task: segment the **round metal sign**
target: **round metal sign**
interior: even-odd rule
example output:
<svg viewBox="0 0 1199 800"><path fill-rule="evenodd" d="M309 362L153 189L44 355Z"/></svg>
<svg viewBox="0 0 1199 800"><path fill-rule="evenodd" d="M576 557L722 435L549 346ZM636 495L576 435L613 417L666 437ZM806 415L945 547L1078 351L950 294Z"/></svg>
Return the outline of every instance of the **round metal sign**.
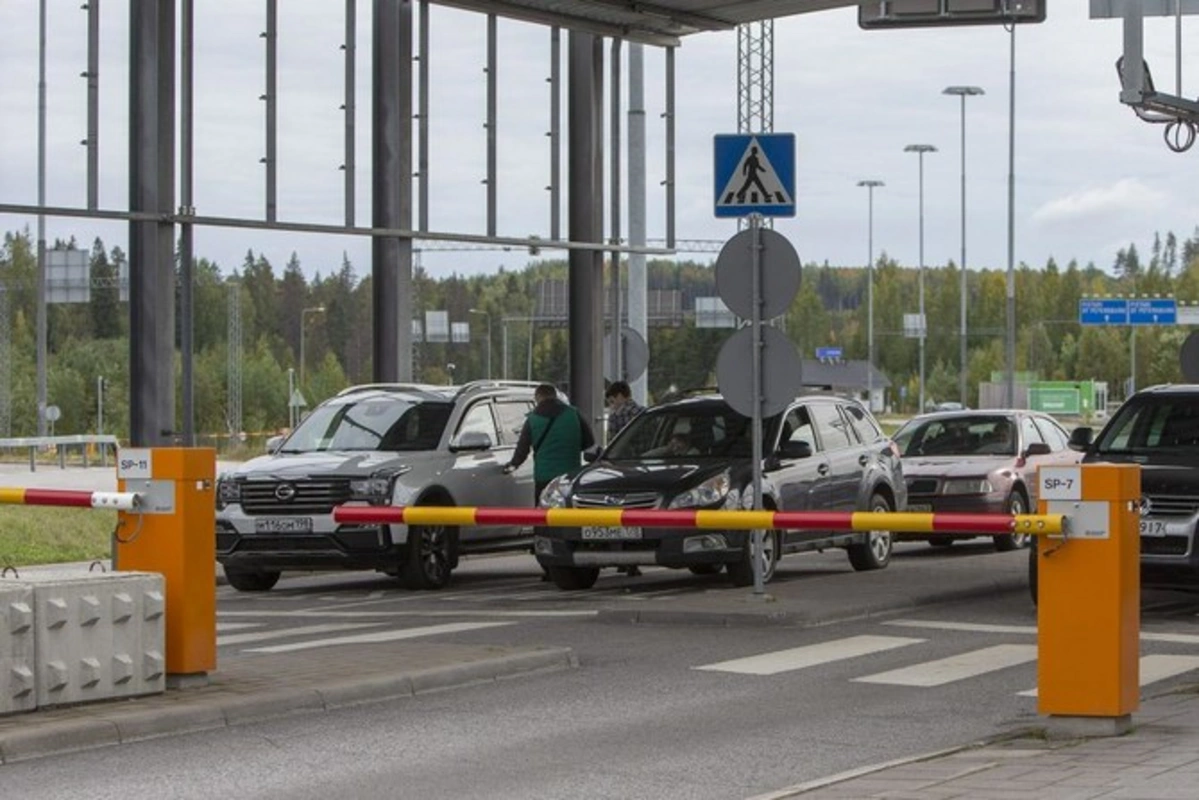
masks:
<svg viewBox="0 0 1199 800"><path fill-rule="evenodd" d="M44 414L46 420L50 422L57 422L61 417L61 409L55 405L49 405L45 407Z"/></svg>
<svg viewBox="0 0 1199 800"><path fill-rule="evenodd" d="M1180 353L1181 370L1187 381L1193 383L1199 383L1199 331L1194 331L1188 335L1181 348Z"/></svg>
<svg viewBox="0 0 1199 800"><path fill-rule="evenodd" d="M609 332L605 337L603 343L603 361L606 378L610 381L621 379L627 381L635 381L643 375L648 365L649 351L647 342L638 332L630 327L626 326L621 329L621 375L615 377L609 374L611 367L611 358L612 336Z"/></svg>
<svg viewBox="0 0 1199 800"><path fill-rule="evenodd" d="M768 417L783 411L802 390L801 360L793 343L778 329L765 325L762 329L761 371L762 387L762 416ZM753 341L752 328L746 327L735 332L723 345L718 355L716 373L719 389L726 400L733 409L748 417L754 416L752 371L753 357Z"/></svg>
<svg viewBox="0 0 1199 800"><path fill-rule="evenodd" d="M761 273L760 293L762 300L761 319L768 320L785 312L798 292L801 280L801 264L798 254L787 238L769 228L758 228L761 247L759 254ZM723 246L715 265L716 291L728 308L743 319L751 319L753 314L752 270L753 260L753 230L747 229L736 234Z"/></svg>

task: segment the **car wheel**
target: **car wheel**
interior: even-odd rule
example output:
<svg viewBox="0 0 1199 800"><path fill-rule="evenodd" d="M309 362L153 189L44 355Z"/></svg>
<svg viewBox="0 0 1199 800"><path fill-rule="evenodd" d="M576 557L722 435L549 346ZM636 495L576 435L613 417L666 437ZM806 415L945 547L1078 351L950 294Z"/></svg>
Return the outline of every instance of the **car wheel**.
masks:
<svg viewBox="0 0 1199 800"><path fill-rule="evenodd" d="M722 570L724 565L720 564L699 564L688 567L689 571L696 575L714 575L720 573Z"/></svg>
<svg viewBox="0 0 1199 800"><path fill-rule="evenodd" d="M273 588L281 577L281 571L250 570L231 567L224 567L224 573L230 586L239 591L246 592L266 592Z"/></svg>
<svg viewBox="0 0 1199 800"><path fill-rule="evenodd" d="M946 548L952 546L954 542L953 537L947 536L933 536L928 539L930 546L940 548Z"/></svg>
<svg viewBox="0 0 1199 800"><path fill-rule="evenodd" d="M849 545L847 552L852 567L859 572L885 568L891 559L893 544L890 531L869 531L865 542ZM870 511L877 513L888 513L893 510L889 501L881 494L873 494L870 503Z"/></svg>
<svg viewBox="0 0 1199 800"><path fill-rule="evenodd" d="M995 535L994 540L995 549L1000 552L1007 552L1028 546L1031 538L1030 534L1022 533ZM1006 504L1009 513L1013 515L1020 515L1028 513L1029 504L1022 491L1018 489L1011 493Z"/></svg>
<svg viewBox="0 0 1199 800"><path fill-rule="evenodd" d="M781 556L780 535L778 531L773 530L764 532L762 539L762 577L763 583L769 582L773 577L778 561ZM727 565L728 575L733 585L739 587L750 586L754 584L753 560L752 555L752 536L747 536L745 549L741 560Z"/></svg>
<svg viewBox="0 0 1199 800"><path fill-rule="evenodd" d="M417 590L438 590L448 585L451 573L452 541L457 532L454 528L443 525L409 526L404 563L400 571L401 582L407 588Z"/></svg>
<svg viewBox="0 0 1199 800"><path fill-rule="evenodd" d="M548 571L550 578L559 589L567 591L582 590L591 588L597 580L600 572L599 568L581 567L549 566Z"/></svg>

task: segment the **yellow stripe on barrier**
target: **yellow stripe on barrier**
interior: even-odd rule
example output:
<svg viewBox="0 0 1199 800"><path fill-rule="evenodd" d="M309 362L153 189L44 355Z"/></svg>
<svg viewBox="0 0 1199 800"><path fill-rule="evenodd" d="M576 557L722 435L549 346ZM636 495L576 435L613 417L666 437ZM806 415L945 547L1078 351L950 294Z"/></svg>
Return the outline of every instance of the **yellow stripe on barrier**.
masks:
<svg viewBox="0 0 1199 800"><path fill-rule="evenodd" d="M5 487L0 489L0 504L24 504L26 490L23 488L15 488Z"/></svg>
<svg viewBox="0 0 1199 800"><path fill-rule="evenodd" d="M1060 535L1066 527L1066 515L1060 514L1029 514L1014 516L1015 532L1037 535Z"/></svg>
<svg viewBox="0 0 1199 800"><path fill-rule="evenodd" d="M555 508L546 510L546 525L553 527L572 527L583 526L606 527L619 527L623 525L622 519L623 509L561 509Z"/></svg>
<svg viewBox="0 0 1199 800"><path fill-rule="evenodd" d="M930 532L934 530L934 515L929 513L901 512L854 512L852 516L852 526L854 530L885 530L895 532Z"/></svg>
<svg viewBox="0 0 1199 800"><path fill-rule="evenodd" d="M404 509L404 522L409 525L436 525L459 526L473 526L475 522L475 509L471 507L419 506L409 506Z"/></svg>
<svg viewBox="0 0 1199 800"><path fill-rule="evenodd" d="M772 529L774 524L774 511L756 511L708 510L701 510L696 512L696 528L724 529L737 530Z"/></svg>

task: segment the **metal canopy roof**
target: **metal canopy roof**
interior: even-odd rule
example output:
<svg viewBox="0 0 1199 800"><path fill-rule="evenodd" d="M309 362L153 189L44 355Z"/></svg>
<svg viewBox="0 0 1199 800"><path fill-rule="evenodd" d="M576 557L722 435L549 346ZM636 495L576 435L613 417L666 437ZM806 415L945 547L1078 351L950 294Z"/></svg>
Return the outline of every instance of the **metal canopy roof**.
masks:
<svg viewBox="0 0 1199 800"><path fill-rule="evenodd" d="M433 0L440 4L527 21L570 28L657 45L678 45L679 38L693 33L731 29L739 24L833 8L857 5L856 0L650 0L644 3L637 0Z"/></svg>

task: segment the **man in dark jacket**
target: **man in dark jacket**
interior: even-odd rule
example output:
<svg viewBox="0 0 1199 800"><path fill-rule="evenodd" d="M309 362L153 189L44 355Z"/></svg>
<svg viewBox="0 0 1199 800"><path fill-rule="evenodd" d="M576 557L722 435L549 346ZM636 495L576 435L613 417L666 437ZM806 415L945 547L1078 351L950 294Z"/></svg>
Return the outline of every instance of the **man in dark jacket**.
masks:
<svg viewBox="0 0 1199 800"><path fill-rule="evenodd" d="M542 492L552 479L580 467L582 452L596 444L590 425L575 408L560 400L555 387L549 384L541 384L534 391L536 406L527 416L510 462L502 468L508 474L521 465L532 451L534 462L535 505L539 502Z"/></svg>

